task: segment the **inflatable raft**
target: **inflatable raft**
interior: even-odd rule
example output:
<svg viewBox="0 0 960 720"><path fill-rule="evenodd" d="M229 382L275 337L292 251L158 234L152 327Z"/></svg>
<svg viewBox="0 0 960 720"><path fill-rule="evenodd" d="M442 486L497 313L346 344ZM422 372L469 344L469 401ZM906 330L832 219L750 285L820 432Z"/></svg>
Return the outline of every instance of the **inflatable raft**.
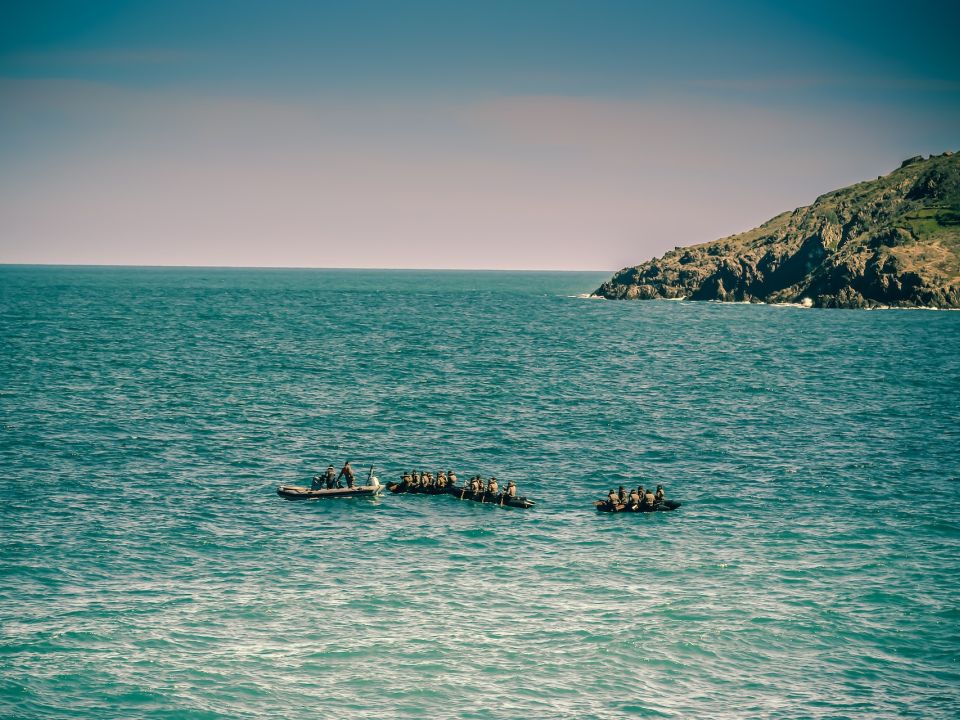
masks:
<svg viewBox="0 0 960 720"><path fill-rule="evenodd" d="M350 488L312 489L308 487L289 485L280 485L277 489L277 494L287 499L298 500L363 496L374 496L379 494L384 487L377 483L373 485L357 486Z"/></svg>
<svg viewBox="0 0 960 720"><path fill-rule="evenodd" d="M465 487L455 486L442 488L432 487L412 486L405 483L391 483L386 484L389 491L393 493L428 494L434 495L445 494L451 495L460 499L507 507L526 509L535 505L534 501L529 500L525 497L508 497L501 493L494 495L486 492L480 493L474 493Z"/></svg>
<svg viewBox="0 0 960 720"><path fill-rule="evenodd" d="M682 505L680 501L666 499L652 506L642 505L635 508L630 507L626 504L620 503L612 503L603 500L594 502L598 512L647 512L670 511L677 509Z"/></svg>

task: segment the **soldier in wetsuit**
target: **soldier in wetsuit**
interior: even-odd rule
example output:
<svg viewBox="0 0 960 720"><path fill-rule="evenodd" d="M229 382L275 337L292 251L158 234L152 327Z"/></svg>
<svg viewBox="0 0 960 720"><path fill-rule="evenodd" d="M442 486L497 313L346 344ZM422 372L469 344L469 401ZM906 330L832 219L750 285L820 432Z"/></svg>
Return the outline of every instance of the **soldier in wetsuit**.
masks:
<svg viewBox="0 0 960 720"><path fill-rule="evenodd" d="M655 495L655 503L658 505L662 503L665 498L665 494L662 485L658 484Z"/></svg>
<svg viewBox="0 0 960 720"><path fill-rule="evenodd" d="M487 487L487 491L491 496L496 497L499 492L499 485L495 477L491 477L488 483Z"/></svg>
<svg viewBox="0 0 960 720"><path fill-rule="evenodd" d="M617 493L612 489L610 489L608 495L608 501L611 507L616 506L619 501L619 497Z"/></svg>
<svg viewBox="0 0 960 720"><path fill-rule="evenodd" d="M624 486L620 485L618 492L618 502L622 504L626 503L627 498L627 494Z"/></svg>
<svg viewBox="0 0 960 720"><path fill-rule="evenodd" d="M336 472L333 465L329 465L326 471L324 477L327 490L328 489L332 489L336 484Z"/></svg>
<svg viewBox="0 0 960 720"><path fill-rule="evenodd" d="M517 489L515 483L511 479L508 484L505 490L505 497L512 499L517 497Z"/></svg>
<svg viewBox="0 0 960 720"><path fill-rule="evenodd" d="M451 468L447 473L448 484L452 487L456 485L458 479L456 475Z"/></svg>

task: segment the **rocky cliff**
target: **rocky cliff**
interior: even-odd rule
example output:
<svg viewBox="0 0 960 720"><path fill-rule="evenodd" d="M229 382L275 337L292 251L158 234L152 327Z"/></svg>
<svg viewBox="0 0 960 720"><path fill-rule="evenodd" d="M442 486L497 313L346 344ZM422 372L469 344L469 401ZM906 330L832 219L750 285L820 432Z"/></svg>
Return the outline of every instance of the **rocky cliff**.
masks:
<svg viewBox="0 0 960 720"><path fill-rule="evenodd" d="M787 302L826 307L864 308L881 306L960 308L960 155L947 153L938 156L910 158L889 175L821 195L813 204L775 217L754 230L707 243L676 249L636 267L622 269L594 293L610 299L683 298L693 300Z"/></svg>

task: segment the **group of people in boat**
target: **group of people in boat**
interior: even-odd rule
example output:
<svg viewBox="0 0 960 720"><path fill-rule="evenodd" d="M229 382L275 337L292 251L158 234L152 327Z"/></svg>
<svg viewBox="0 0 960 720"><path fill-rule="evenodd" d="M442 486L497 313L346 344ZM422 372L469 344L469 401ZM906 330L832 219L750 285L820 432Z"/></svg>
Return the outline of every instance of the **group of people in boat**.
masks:
<svg viewBox="0 0 960 720"><path fill-rule="evenodd" d="M658 484L656 490L646 489L641 485L627 492L622 484L616 492L612 489L608 492L607 502L612 506L622 505L631 510L653 509L662 504L665 499L665 493L662 485Z"/></svg>
<svg viewBox="0 0 960 720"><path fill-rule="evenodd" d="M401 480L401 484L409 488L437 489L441 490L446 488L455 486L458 480L456 473L452 469L447 471L439 470L434 474L430 472L413 470L404 473Z"/></svg>
<svg viewBox="0 0 960 720"><path fill-rule="evenodd" d="M664 487L658 483L655 490L645 489L642 485L628 491L621 485L617 491L610 489L606 501L610 507L623 507L630 510L655 509L665 501ZM413 490L420 489L442 492L457 487L458 477L452 469L447 471L440 470L435 474L428 472L414 470L403 474L400 487ZM517 487L512 479L502 490L496 478L492 477L485 482L480 474L471 477L460 490L462 495L468 492L477 497L482 496L504 500L518 498ZM314 476L311 487L312 490L343 488L343 480L349 490L355 487L356 476L348 460L338 474L333 465L329 465L324 474ZM373 469L371 465L368 482L373 482Z"/></svg>
<svg viewBox="0 0 960 720"><path fill-rule="evenodd" d="M444 491L449 488L457 487L458 477L453 470L444 471L440 470L435 474L413 470L402 475L401 486L412 489L420 488L430 490ZM486 483L479 474L472 477L460 490L465 493L469 492L475 495L488 494L492 497L498 497L502 494L505 498L517 498L517 488L514 481L510 481L502 490L496 478L492 476Z"/></svg>
<svg viewBox="0 0 960 720"><path fill-rule="evenodd" d="M351 462L347 460L338 475L333 465L329 465L325 473L313 477L311 488L313 490L343 488L343 481L345 480L347 488L351 489L355 487L356 477L354 471L351 466ZM368 482L372 482L373 474L373 467L371 466L368 477Z"/></svg>
<svg viewBox="0 0 960 720"><path fill-rule="evenodd" d="M516 484L511 479L502 490L496 478L492 477L485 483L483 479L479 474L470 479L469 485L465 488L475 495L481 495L486 494L493 498L498 498L515 499L517 496L517 489Z"/></svg>

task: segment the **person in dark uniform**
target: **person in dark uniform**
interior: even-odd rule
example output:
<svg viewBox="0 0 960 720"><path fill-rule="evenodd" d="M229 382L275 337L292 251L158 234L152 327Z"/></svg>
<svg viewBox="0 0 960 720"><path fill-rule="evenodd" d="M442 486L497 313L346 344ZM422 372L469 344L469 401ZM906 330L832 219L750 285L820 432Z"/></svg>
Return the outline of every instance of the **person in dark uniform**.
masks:
<svg viewBox="0 0 960 720"><path fill-rule="evenodd" d="M333 465L329 465L325 473L325 483L327 489L332 489L336 484L336 472Z"/></svg>
<svg viewBox="0 0 960 720"><path fill-rule="evenodd" d="M353 488L355 476L349 460L344 465L337 477L338 485L339 486L339 481L342 476L346 479L348 488Z"/></svg>
<svg viewBox="0 0 960 720"><path fill-rule="evenodd" d="M626 503L627 498L627 494L624 486L620 485L618 492L618 501L622 504Z"/></svg>

